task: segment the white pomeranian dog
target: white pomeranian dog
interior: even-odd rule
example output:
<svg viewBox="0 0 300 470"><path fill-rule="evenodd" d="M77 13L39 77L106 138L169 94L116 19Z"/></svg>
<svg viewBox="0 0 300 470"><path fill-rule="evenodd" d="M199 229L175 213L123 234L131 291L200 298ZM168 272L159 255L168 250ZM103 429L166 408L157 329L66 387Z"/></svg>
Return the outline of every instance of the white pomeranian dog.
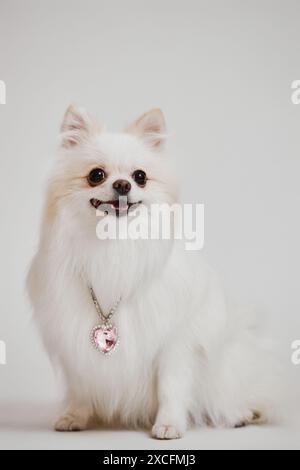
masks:
<svg viewBox="0 0 300 470"><path fill-rule="evenodd" d="M97 123L81 108L70 106L63 120L59 157L49 183L38 251L33 261L28 277L28 289L36 320L48 353L62 368L67 384L67 408L54 427L59 431L74 431L87 429L95 419L104 423L151 428L153 437L161 439L180 438L191 425L235 427L271 420L274 409L274 385L268 355L250 320L230 309L216 277L195 252L187 252L180 240L100 239L96 234L101 204L115 209L115 215L104 211L101 216L120 220L129 217L129 210L141 204L148 209L153 204L173 204L177 202L177 184L172 175L164 147L165 123L162 112L158 109L147 112L122 133L110 133ZM122 196L127 202L122 209L119 200Z"/></svg>

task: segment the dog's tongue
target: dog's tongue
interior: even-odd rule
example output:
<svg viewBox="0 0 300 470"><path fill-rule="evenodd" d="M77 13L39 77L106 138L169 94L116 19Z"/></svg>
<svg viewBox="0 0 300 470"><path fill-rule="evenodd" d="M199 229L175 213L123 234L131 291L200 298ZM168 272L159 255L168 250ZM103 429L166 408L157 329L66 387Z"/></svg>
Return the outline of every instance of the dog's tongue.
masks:
<svg viewBox="0 0 300 470"><path fill-rule="evenodd" d="M121 200L115 200L113 201L109 201L105 203L103 203L103 205L102 209L106 210L105 209L105 206L110 206L115 212L117 216L124 215L122 214L127 214L129 206L124 200L120 201Z"/></svg>
<svg viewBox="0 0 300 470"><path fill-rule="evenodd" d="M128 204L127 200L123 200L118 199L120 200L113 201L112 205L119 215L120 214L127 213L129 208L130 204Z"/></svg>
<svg viewBox="0 0 300 470"><path fill-rule="evenodd" d="M111 202L111 204L115 209L119 209L120 208L120 204L119 200L118 200ZM124 204L123 202L123 206L124 208Z"/></svg>
<svg viewBox="0 0 300 470"><path fill-rule="evenodd" d="M120 199L119 199L103 202L99 200L95 199L91 199L91 204L97 209L99 208L105 211L105 209L109 211L109 207L116 211L116 215L127 213L130 206L131 206L127 201L127 199L122 198Z"/></svg>

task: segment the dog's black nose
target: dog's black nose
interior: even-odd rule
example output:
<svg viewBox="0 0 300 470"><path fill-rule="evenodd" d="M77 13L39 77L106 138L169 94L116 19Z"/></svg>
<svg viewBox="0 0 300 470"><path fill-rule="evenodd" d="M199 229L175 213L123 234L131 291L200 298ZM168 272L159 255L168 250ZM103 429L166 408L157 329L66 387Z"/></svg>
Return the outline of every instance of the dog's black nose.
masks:
<svg viewBox="0 0 300 470"><path fill-rule="evenodd" d="M113 183L113 187L116 192L120 195L123 196L128 194L131 189L131 185L129 181L121 179L119 179Z"/></svg>

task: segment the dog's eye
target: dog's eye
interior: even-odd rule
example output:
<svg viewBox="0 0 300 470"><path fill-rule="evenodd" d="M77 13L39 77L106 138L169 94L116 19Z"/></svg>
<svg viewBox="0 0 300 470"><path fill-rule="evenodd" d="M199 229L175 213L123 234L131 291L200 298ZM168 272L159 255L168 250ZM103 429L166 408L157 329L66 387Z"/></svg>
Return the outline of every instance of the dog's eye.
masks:
<svg viewBox="0 0 300 470"><path fill-rule="evenodd" d="M147 177L146 173L142 170L137 170L133 173L133 177L136 183L140 186L144 186L146 185Z"/></svg>
<svg viewBox="0 0 300 470"><path fill-rule="evenodd" d="M91 186L96 186L100 184L106 177L105 171L100 168L96 168L92 170L91 171L87 178L88 182L90 185Z"/></svg>

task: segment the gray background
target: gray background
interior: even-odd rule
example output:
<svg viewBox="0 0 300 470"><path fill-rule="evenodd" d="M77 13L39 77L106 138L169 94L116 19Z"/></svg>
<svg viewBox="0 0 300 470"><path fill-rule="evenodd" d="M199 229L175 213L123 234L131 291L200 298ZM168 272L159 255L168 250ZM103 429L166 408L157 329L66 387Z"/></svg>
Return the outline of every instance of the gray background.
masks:
<svg viewBox="0 0 300 470"><path fill-rule="evenodd" d="M85 446L128 447L156 445L143 434L119 433L85 434L63 437L47 431L52 413L47 403L55 402L59 396L54 375L34 327L24 291L24 278L37 242L41 207L47 172L56 149L58 129L68 103L77 102L108 124L109 129L118 130L149 108L160 106L165 113L168 125L170 154L181 176L183 202L203 202L206 207L206 256L219 272L233 297L247 305L252 305L269 316L271 336L277 340L285 362L285 368L295 380L295 393L300 379L300 367L291 366L291 341L300 338L299 251L300 231L299 214L300 192L300 107L291 103L291 83L300 77L300 3L296 0L184 0L97 0L25 0L0 0L0 77L7 85L7 104L0 106L0 159L1 170L0 199L1 220L0 269L0 338L7 343L7 366L0 366L0 407L1 445L5 447L56 446L60 447ZM244 447L293 445L296 434L285 429L256 428L231 434L227 431L195 431L180 443L160 444L164 446Z"/></svg>

